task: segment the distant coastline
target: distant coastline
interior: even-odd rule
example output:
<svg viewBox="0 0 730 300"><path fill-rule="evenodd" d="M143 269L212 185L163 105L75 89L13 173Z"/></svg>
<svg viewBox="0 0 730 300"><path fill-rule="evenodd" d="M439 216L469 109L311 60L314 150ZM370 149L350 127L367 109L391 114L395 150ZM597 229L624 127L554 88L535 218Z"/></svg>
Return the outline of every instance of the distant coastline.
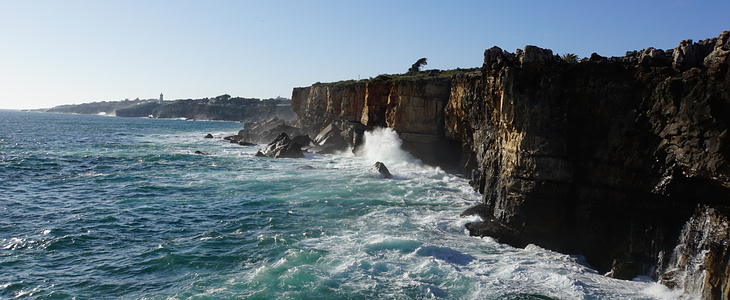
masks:
<svg viewBox="0 0 730 300"><path fill-rule="evenodd" d="M93 102L80 104L62 105L46 109L27 109L23 111L96 115L127 117L141 117L165 119L250 122L275 117L286 120L294 120L296 116L291 107L291 99L278 97L267 99L232 97L227 94L211 98L166 100L143 99Z"/></svg>

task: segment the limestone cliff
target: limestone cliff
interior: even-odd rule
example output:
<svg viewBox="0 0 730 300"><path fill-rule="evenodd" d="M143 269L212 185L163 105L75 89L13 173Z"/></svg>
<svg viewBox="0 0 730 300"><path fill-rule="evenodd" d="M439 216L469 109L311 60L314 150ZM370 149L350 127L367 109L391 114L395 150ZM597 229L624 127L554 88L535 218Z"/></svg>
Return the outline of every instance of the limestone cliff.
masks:
<svg viewBox="0 0 730 300"><path fill-rule="evenodd" d="M354 127L364 126L371 127L390 127L395 129L404 141L404 147L426 161L432 163L439 163L446 167L456 167L460 161L460 153L458 143L446 139L444 128L444 109L449 99L452 75L469 71L465 70L439 71L433 70L409 75L382 75L369 80L347 81L332 83L318 83L309 87L295 88L292 97L292 107L298 116L299 125L315 137L328 124L333 124L346 134L346 138L356 147L359 132ZM445 152L454 155L450 156L439 155Z"/></svg>
<svg viewBox="0 0 730 300"><path fill-rule="evenodd" d="M589 264L610 276L629 279L641 274L651 276L670 286L684 288L707 299L728 299L730 291L729 248L727 219L730 214L730 142L728 138L730 111L730 32L724 32L717 38L696 42L684 41L674 50L648 49L630 52L625 57L602 57L596 54L577 63L567 63L549 50L531 46L512 54L496 47L486 50L482 69L411 76L383 76L368 80L315 85L294 90L292 101L301 126L314 134L332 122L345 132L350 125L392 127L402 136L408 150L429 162L457 165L472 176L472 184L484 195L483 203L467 212L480 215L484 221L467 226L474 235L489 235L518 247L531 243L567 253L584 254ZM357 134L353 132L351 142L357 145Z"/></svg>

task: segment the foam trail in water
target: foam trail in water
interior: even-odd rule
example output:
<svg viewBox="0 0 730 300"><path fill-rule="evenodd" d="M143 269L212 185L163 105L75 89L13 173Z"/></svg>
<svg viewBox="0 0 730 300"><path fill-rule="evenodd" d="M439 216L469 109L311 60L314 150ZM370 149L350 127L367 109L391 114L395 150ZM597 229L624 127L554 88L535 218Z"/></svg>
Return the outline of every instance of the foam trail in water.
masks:
<svg viewBox="0 0 730 300"><path fill-rule="evenodd" d="M401 149L402 141L396 132L390 128L382 128L378 127L370 131L365 132L363 145L357 150L357 155L366 159L371 163L378 161L385 163L387 165L393 165L401 164L421 166L422 162L414 157L409 153Z"/></svg>

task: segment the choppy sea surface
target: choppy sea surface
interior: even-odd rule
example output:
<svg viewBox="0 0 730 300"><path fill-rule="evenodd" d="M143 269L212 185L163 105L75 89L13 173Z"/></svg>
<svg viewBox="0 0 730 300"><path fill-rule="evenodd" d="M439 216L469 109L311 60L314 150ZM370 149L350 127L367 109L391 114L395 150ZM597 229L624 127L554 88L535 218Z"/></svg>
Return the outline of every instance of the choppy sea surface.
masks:
<svg viewBox="0 0 730 300"><path fill-rule="evenodd" d="M521 249L466 235L463 224L474 219L458 218L461 211L480 200L465 180L421 163L401 150L395 133L382 129L368 134L363 154L309 155L302 159L273 159L253 157L258 147L237 146L220 138L241 129L241 123L170 120L0 111L0 298L75 299L533 299L672 299L678 295L655 283L609 279L580 263L580 259L531 245ZM384 161L396 178L389 180L380 178L370 167L375 160ZM213 139L202 138L208 132L217 136ZM195 155L196 149L211 155Z"/></svg>

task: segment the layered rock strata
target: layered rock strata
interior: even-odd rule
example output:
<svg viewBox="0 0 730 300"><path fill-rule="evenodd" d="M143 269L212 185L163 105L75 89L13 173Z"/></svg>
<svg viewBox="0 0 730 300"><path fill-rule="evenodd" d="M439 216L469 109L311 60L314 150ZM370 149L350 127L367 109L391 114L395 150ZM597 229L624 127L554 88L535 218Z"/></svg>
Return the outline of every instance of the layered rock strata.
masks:
<svg viewBox="0 0 730 300"><path fill-rule="evenodd" d="M329 125L336 126L351 146L357 146L363 127L390 126L398 132L410 152L427 161L458 166L469 175L475 188L484 195L483 202L466 213L480 215L484 221L467 226L473 234L493 236L518 247L530 243L567 253L584 255L591 266L614 277L630 279L639 275L649 275L670 286L684 288L707 299L729 299L727 218L730 213L730 143L728 139L730 108L730 32L725 31L717 38L694 42L687 40L672 50L646 49L608 58L596 54L575 64L564 61L550 50L532 46L510 53L494 47L485 51L482 69L414 76L381 76L368 80L321 84L294 89L291 105L299 117L299 125L313 136Z"/></svg>

